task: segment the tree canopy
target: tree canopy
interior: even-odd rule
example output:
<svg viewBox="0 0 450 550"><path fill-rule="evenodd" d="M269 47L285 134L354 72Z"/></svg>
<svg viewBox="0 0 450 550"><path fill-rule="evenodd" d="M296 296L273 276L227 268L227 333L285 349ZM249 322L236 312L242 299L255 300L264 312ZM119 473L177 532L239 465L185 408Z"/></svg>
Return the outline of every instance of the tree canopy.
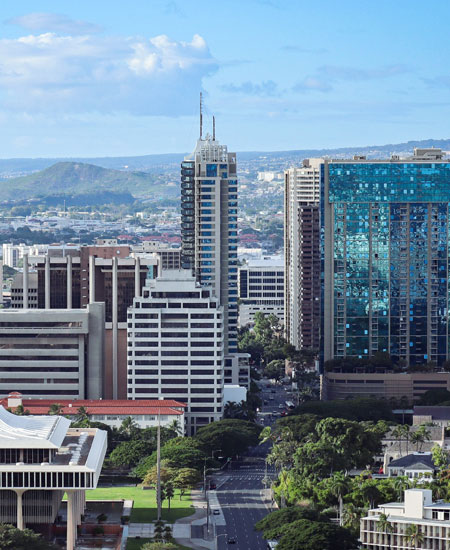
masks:
<svg viewBox="0 0 450 550"><path fill-rule="evenodd" d="M9 524L0 524L0 550L57 550L56 546L43 539L42 536L29 529L20 530Z"/></svg>
<svg viewBox="0 0 450 550"><path fill-rule="evenodd" d="M214 422L199 429L196 435L196 439L201 445L205 452L209 455L214 451L221 450L222 455L228 457L242 454L251 446L256 446L258 443L258 437L261 430L261 426L248 421L235 419L226 419L220 421Z"/></svg>
<svg viewBox="0 0 450 550"><path fill-rule="evenodd" d="M388 401L369 398L355 398L357 399L326 401L309 401L301 404L293 411L297 414L306 414L304 413L314 414L323 418L329 417L340 418L357 421L376 421L380 420L393 421L395 419Z"/></svg>

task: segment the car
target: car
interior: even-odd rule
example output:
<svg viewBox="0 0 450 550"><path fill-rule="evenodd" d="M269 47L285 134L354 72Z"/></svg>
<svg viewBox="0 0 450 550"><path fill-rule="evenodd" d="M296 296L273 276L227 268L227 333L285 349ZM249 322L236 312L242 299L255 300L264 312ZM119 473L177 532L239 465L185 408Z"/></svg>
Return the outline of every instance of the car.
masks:
<svg viewBox="0 0 450 550"><path fill-rule="evenodd" d="M209 486L210 490L215 490L216 488L216 483L212 482L211 481Z"/></svg>
<svg viewBox="0 0 450 550"><path fill-rule="evenodd" d="M220 510L218 509L214 509L213 511L213 515L220 515Z"/></svg>
<svg viewBox="0 0 450 550"><path fill-rule="evenodd" d="M278 406L279 409L284 409L284 405L283 404L279 404L279 408Z"/></svg>
<svg viewBox="0 0 450 550"><path fill-rule="evenodd" d="M274 390L273 388L271 391L272 394L275 394L276 392L275 388Z"/></svg>
<svg viewBox="0 0 450 550"><path fill-rule="evenodd" d="M227 539L227 543L230 544L236 544L236 538L234 537L230 537Z"/></svg>
<svg viewBox="0 0 450 550"><path fill-rule="evenodd" d="M270 396L269 399L270 401L274 401L274 397L272 396Z"/></svg>

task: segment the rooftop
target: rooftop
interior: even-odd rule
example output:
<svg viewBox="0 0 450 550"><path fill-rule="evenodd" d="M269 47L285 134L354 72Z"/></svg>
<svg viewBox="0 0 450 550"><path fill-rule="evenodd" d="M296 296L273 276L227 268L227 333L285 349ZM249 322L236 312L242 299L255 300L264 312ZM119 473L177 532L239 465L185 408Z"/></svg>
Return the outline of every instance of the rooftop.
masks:
<svg viewBox="0 0 450 550"><path fill-rule="evenodd" d="M59 416L18 416L11 413L0 404L0 448L59 448L63 442L70 424L70 420Z"/></svg>
<svg viewBox="0 0 450 550"><path fill-rule="evenodd" d="M435 466L433 462L431 453L413 453L395 460L393 460L389 463L388 468L400 468L422 470L434 470Z"/></svg>
<svg viewBox="0 0 450 550"><path fill-rule="evenodd" d="M450 406L414 406L414 415L419 416L430 416L436 420L450 420Z"/></svg>

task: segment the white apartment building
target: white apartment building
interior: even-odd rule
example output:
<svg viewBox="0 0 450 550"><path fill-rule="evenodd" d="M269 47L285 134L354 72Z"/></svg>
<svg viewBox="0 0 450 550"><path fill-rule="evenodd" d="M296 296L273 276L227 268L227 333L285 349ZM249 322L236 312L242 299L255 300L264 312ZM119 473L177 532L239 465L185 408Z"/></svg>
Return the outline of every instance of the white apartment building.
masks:
<svg viewBox="0 0 450 550"><path fill-rule="evenodd" d="M19 267L20 259L21 261L26 253L30 256L35 256L47 253L48 245L30 245L30 246L23 244L16 245L9 243L4 243L2 246L3 264L13 268Z"/></svg>
<svg viewBox="0 0 450 550"><path fill-rule="evenodd" d="M401 550L416 547L433 550L447 550L450 537L450 503L440 501L432 502L432 491L428 489L410 489L405 491L404 502L383 504L374 509L369 510L367 516L361 519L360 530L360 540L363 547L369 550ZM416 546L412 541L408 540L407 531L408 527L414 525L418 527L424 538L423 543ZM390 528L386 530L378 530L378 524L381 514L385 514L389 522Z"/></svg>
<svg viewBox="0 0 450 550"><path fill-rule="evenodd" d="M59 310L9 309L0 310L0 395L7 395L12 391L18 391L26 397L82 399L89 397L95 399L103 397L104 357L104 303L90 303L86 309Z"/></svg>
<svg viewBox="0 0 450 550"><path fill-rule="evenodd" d="M64 493L67 493L67 550L74 550L77 536L77 526L81 524L81 520L85 507L85 490L96 489L107 447L107 435L105 431L89 428L78 429L70 428L70 420L60 416L16 416L0 406L0 522L14 524L21 530L31 524L54 524Z"/></svg>
<svg viewBox="0 0 450 550"><path fill-rule="evenodd" d="M257 312L261 312L267 315L272 314L278 317L281 325L284 321L284 260L280 257L266 257L260 260L248 260L248 262L239 268L238 277L239 301L239 326L243 327L248 325L253 326L254 322L254 317Z"/></svg>
<svg viewBox="0 0 450 550"><path fill-rule="evenodd" d="M28 299L28 303L27 305L28 309L38 309L38 276L37 272L27 272L25 269L24 272L15 273L14 279L11 285L11 308L16 309L24 309L24 288L27 288ZM24 277L27 277L27 283L24 287Z"/></svg>
<svg viewBox="0 0 450 550"><path fill-rule="evenodd" d="M298 349L315 349L319 347L320 307L319 297L320 291L320 252L319 243L320 235L319 216L320 186L320 168L323 159L304 159L302 167L294 167L285 171L284 238L285 245L284 254L285 267L284 300L284 315L285 335L287 340Z"/></svg>
<svg viewBox="0 0 450 550"><path fill-rule="evenodd" d="M128 312L128 399L172 399L186 404L185 416L188 435L194 434L198 428L208 423L222 418L223 410L224 362L223 310L209 288L202 287L191 274L190 270L167 270L155 279L148 279L141 296L136 297Z"/></svg>

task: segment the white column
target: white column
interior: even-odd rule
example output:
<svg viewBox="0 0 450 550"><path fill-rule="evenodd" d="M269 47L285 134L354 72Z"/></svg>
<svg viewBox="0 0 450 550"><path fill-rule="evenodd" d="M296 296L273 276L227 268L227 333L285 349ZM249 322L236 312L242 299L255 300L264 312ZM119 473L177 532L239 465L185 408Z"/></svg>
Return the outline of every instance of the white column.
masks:
<svg viewBox="0 0 450 550"><path fill-rule="evenodd" d="M68 255L67 258L67 309L72 309L72 259L71 255Z"/></svg>
<svg viewBox="0 0 450 550"><path fill-rule="evenodd" d="M135 263L135 297L140 297L141 295L140 271L140 258L136 256Z"/></svg>
<svg viewBox="0 0 450 550"><path fill-rule="evenodd" d="M25 528L23 516L23 505L22 507L23 499L23 492L22 490L18 490L16 491L17 499L17 528L21 530Z"/></svg>
<svg viewBox="0 0 450 550"><path fill-rule="evenodd" d="M50 258L47 254L45 260L45 307L46 309L50 309Z"/></svg>
<svg viewBox="0 0 450 550"><path fill-rule="evenodd" d="M28 290L29 284L28 279L29 281L28 271L29 273L28 264L28 254L24 254L23 257L23 307L24 309L28 309Z"/></svg>
<svg viewBox="0 0 450 550"><path fill-rule="evenodd" d="M112 260L112 374L113 378L112 382L113 394L113 399L117 399L118 391L118 324L118 260L115 256Z"/></svg>
<svg viewBox="0 0 450 550"><path fill-rule="evenodd" d="M91 303L95 302L95 256L91 255L90 257L89 255L89 303Z"/></svg>
<svg viewBox="0 0 450 550"><path fill-rule="evenodd" d="M74 550L75 543L76 537L76 527L75 512L74 491L67 491L67 545L67 550Z"/></svg>

